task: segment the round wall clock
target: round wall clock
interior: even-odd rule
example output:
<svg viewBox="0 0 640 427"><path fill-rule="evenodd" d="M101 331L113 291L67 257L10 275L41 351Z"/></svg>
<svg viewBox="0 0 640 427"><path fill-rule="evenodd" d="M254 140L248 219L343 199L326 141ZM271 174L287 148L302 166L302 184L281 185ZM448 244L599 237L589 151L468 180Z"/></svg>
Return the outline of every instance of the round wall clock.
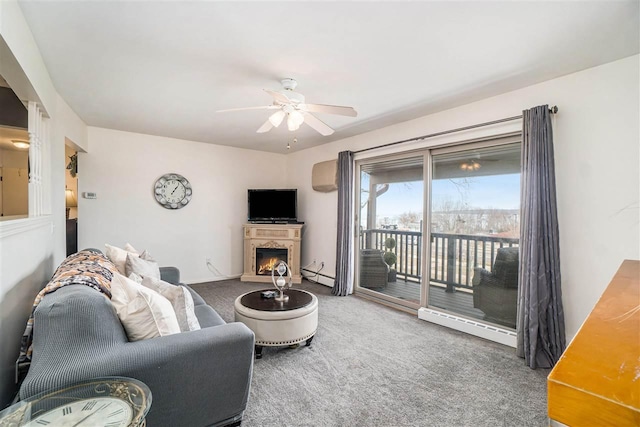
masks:
<svg viewBox="0 0 640 427"><path fill-rule="evenodd" d="M166 209L179 209L187 205L191 199L192 195L192 187L188 180L181 175L173 173L169 173L160 177L155 183L154 194L157 202Z"/></svg>

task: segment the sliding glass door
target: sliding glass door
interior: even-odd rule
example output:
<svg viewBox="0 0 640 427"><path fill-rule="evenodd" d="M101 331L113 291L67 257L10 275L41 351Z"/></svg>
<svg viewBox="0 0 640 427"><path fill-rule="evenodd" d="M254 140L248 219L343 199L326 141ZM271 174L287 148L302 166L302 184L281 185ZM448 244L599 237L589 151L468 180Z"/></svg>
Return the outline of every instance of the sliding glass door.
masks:
<svg viewBox="0 0 640 427"><path fill-rule="evenodd" d="M428 305L433 308L515 329L518 285L518 253L520 218L520 142L495 146L475 146L432 151L432 174L430 198L430 229L431 233L430 264L430 284L428 294Z"/></svg>
<svg viewBox="0 0 640 427"><path fill-rule="evenodd" d="M413 308L418 308L421 302L422 264L422 230L424 207L424 154L359 162L357 168L359 187L357 270L357 292Z"/></svg>
<svg viewBox="0 0 640 427"><path fill-rule="evenodd" d="M356 254L356 292L379 300L415 309L426 307L460 316L515 329L518 285L518 257L520 212L520 136L510 136L489 140L369 160L359 160L356 165L359 192L357 210L358 238Z"/></svg>

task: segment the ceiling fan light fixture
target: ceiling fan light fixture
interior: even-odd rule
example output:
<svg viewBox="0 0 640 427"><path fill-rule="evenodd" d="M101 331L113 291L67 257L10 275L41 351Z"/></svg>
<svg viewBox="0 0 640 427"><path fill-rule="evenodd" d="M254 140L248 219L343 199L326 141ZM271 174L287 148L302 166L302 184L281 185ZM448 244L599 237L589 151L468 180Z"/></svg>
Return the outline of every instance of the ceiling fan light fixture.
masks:
<svg viewBox="0 0 640 427"><path fill-rule="evenodd" d="M277 128L282 122L285 116L285 112L281 110L273 114L269 117L269 120L272 125Z"/></svg>
<svg viewBox="0 0 640 427"><path fill-rule="evenodd" d="M467 171L475 171L481 168L481 164L475 161L470 161L472 162L464 162L460 165L460 169Z"/></svg>
<svg viewBox="0 0 640 427"><path fill-rule="evenodd" d="M247 110L269 109L278 111L272 114L256 131L258 133L265 133L280 125L287 115L287 126L290 131L295 131L304 123L322 135L327 136L333 134L334 130L311 113L318 113L339 115L353 117L357 117L357 112L353 107L321 104L306 104L304 95L294 91L297 85L295 79L288 78L281 81L283 89L279 91L265 89L263 90L273 98L272 104L266 106L237 108L222 110L218 110L218 112L229 112Z"/></svg>
<svg viewBox="0 0 640 427"><path fill-rule="evenodd" d="M290 117L289 118L287 121L287 126L289 131L294 131L299 129L300 125L295 123Z"/></svg>
<svg viewBox="0 0 640 427"><path fill-rule="evenodd" d="M300 112L296 110L295 110L290 113L290 114L295 122L299 125L301 125L304 121L304 115Z"/></svg>
<svg viewBox="0 0 640 427"><path fill-rule="evenodd" d="M288 113L287 125L289 130L292 131L298 130L300 126L304 121L304 116L298 111L295 110Z"/></svg>

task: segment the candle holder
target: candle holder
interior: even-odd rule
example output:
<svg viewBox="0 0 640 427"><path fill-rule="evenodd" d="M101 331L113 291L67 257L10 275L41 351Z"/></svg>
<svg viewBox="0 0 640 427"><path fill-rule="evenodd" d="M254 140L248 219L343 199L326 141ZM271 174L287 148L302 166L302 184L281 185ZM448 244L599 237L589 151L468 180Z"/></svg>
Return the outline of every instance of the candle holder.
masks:
<svg viewBox="0 0 640 427"><path fill-rule="evenodd" d="M292 287L292 279L290 269L284 261L280 261L276 267L272 269L272 281L275 287L279 293L274 299L279 302L283 303L289 301L289 296L284 294L284 290ZM275 273L279 276L276 279Z"/></svg>

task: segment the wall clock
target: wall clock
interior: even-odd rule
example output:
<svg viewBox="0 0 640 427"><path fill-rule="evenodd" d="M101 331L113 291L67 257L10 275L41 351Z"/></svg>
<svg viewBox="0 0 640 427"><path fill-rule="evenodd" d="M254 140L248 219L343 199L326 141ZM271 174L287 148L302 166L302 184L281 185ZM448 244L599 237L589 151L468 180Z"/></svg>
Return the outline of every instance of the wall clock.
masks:
<svg viewBox="0 0 640 427"><path fill-rule="evenodd" d="M185 206L190 202L192 195L192 187L188 180L181 175L173 173L169 173L162 176L156 181L154 189L154 194L157 202L166 209L179 209Z"/></svg>

